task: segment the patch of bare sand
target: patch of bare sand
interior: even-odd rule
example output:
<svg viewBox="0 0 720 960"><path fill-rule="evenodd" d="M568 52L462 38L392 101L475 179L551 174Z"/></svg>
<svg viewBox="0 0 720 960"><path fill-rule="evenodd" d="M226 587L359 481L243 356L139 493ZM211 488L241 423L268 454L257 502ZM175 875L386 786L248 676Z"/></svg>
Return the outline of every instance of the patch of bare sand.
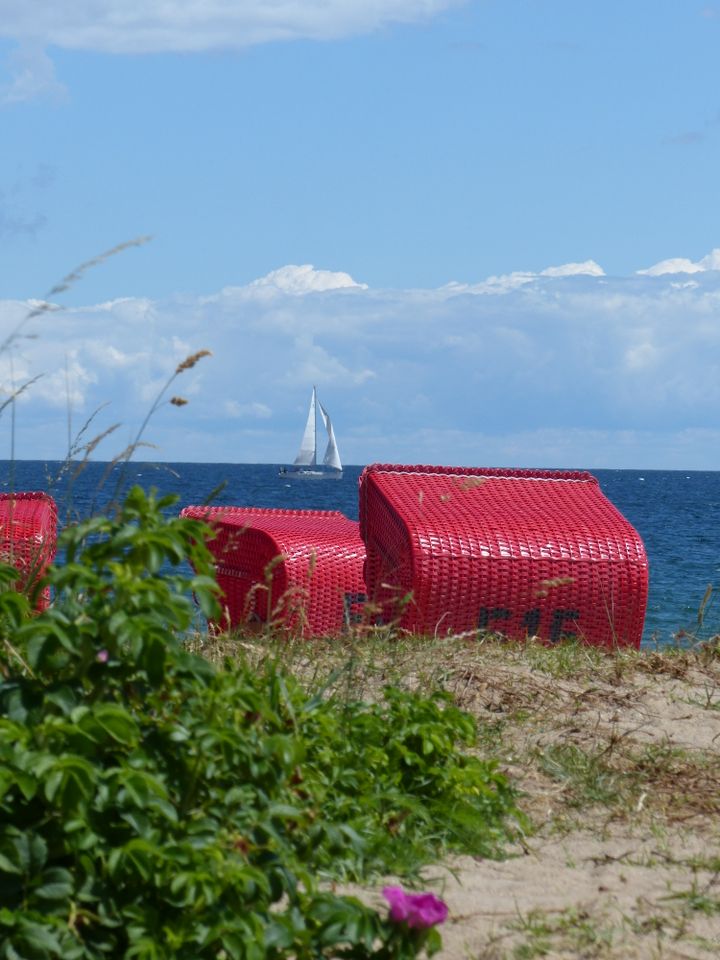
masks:
<svg viewBox="0 0 720 960"><path fill-rule="evenodd" d="M442 684L480 721L482 752L495 754L523 793L520 805L534 827L504 862L460 857L426 872L426 885L446 898L451 912L443 930L442 960L529 960L536 957L620 960L627 958L720 958L720 662L717 656L692 653L592 656L576 653L564 662L562 652L492 648L455 658Z"/></svg>
<svg viewBox="0 0 720 960"><path fill-rule="evenodd" d="M443 958L462 958L595 957L599 958L652 957L720 957L720 915L696 908L686 894L695 889L698 895L718 894L716 872L688 867L688 857L703 858L707 852L704 840L692 835L661 840L628 834L598 838L578 830L564 836L531 841L526 852L503 862L459 858L427 879L446 900L451 913L443 931Z"/></svg>

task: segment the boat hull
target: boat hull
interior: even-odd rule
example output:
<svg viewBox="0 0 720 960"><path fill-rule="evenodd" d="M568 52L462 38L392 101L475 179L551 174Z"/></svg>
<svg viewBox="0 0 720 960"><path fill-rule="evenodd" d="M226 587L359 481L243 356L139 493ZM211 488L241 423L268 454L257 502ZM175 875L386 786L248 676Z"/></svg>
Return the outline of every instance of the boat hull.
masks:
<svg viewBox="0 0 720 960"><path fill-rule="evenodd" d="M288 479L315 480L328 480L326 479L337 480L342 479L343 474L343 470L324 470L304 468L288 468L279 470L279 476Z"/></svg>

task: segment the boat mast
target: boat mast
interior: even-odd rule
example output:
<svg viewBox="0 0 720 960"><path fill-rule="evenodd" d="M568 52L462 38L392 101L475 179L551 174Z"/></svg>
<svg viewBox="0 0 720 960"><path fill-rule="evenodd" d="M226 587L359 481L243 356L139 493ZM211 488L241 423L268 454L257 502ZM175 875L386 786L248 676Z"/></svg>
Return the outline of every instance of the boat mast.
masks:
<svg viewBox="0 0 720 960"><path fill-rule="evenodd" d="M313 384L313 401L314 427L314 448L313 465L317 465L317 405L316 386Z"/></svg>

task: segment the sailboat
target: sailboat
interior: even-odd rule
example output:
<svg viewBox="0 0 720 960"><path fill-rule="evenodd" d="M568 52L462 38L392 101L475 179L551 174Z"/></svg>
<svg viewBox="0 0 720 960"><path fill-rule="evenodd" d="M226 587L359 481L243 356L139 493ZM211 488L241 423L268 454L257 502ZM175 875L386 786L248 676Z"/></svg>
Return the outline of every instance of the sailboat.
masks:
<svg viewBox="0 0 720 960"><path fill-rule="evenodd" d="M300 448L292 467L282 468L280 472L282 476L297 478L302 477L317 479L334 478L339 480L342 476L342 465L331 420L326 410L317 398L317 389L313 387L308 416ZM318 461L317 415L318 409L324 426L327 437L327 443L322 460Z"/></svg>

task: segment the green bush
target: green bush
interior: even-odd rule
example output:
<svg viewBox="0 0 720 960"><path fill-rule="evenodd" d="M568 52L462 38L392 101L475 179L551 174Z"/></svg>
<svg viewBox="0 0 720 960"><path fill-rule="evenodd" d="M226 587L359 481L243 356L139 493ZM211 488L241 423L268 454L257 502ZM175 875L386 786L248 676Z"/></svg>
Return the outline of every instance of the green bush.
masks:
<svg viewBox="0 0 720 960"><path fill-rule="evenodd" d="M316 866L336 877L341 869L347 879L359 879L370 874L405 874L451 850L483 856L497 856L508 837L508 817L519 818L514 793L495 761L482 760L462 752L461 747L474 744L476 735L474 719L451 704L449 694L437 693L427 698L388 686L381 703L344 702L327 704L307 715L303 725L306 744L306 790L322 806L323 817L307 831L308 842L315 844ZM328 859L328 844L320 842L326 830L342 829L356 842L341 863Z"/></svg>
<svg viewBox="0 0 720 960"><path fill-rule="evenodd" d="M133 489L115 518L99 517L64 530L59 541L63 561L49 570L55 601L38 616L12 587L16 575L11 568L0 569L0 672L0 959L13 960L132 958L147 960L219 958L413 957L440 944L436 931L404 928L353 899L322 891L321 880L413 866L452 846L492 852L505 835L505 821L514 811L512 791L493 765L464 756L460 746L473 738L472 720L441 699L423 699L389 689L382 705L344 704L306 696L294 680L270 665L261 673L236 663L219 670L183 647L195 615L191 591L206 615L216 614L215 584L202 523L165 515L175 501Z"/></svg>

